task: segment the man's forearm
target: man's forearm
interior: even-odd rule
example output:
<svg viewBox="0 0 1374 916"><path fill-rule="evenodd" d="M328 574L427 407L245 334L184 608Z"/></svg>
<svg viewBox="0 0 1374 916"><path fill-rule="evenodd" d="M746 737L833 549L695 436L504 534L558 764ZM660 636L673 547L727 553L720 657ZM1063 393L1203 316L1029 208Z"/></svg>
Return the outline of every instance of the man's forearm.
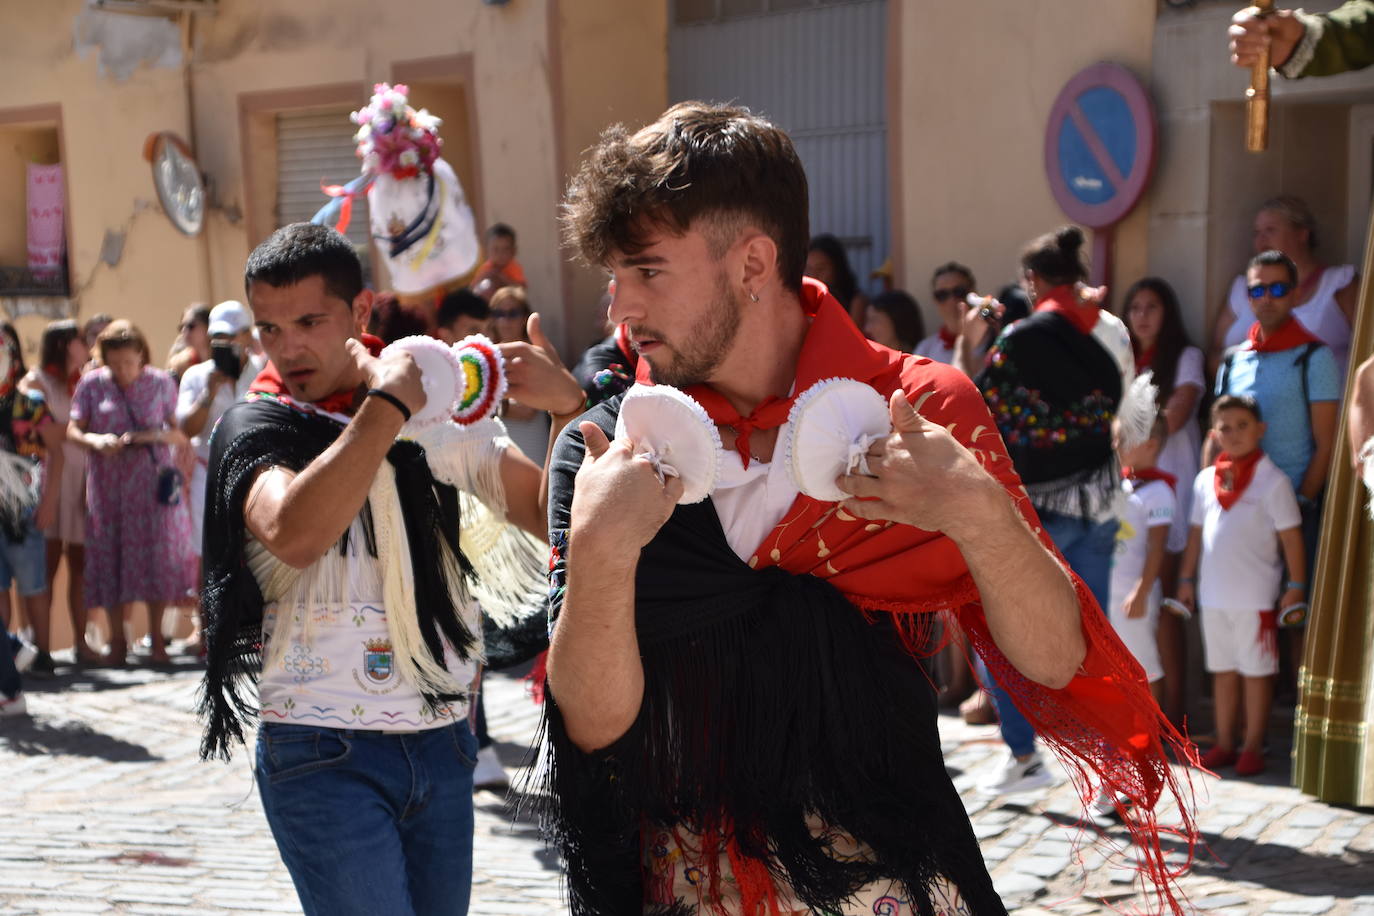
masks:
<svg viewBox="0 0 1374 916"><path fill-rule="evenodd" d="M293 567L304 568L324 554L342 535L360 511L377 472L404 420L392 404L368 397L336 441L289 482L284 491L275 498L270 495L255 506L256 491L250 494L246 514L250 529L275 556Z"/></svg>
<svg viewBox="0 0 1374 916"><path fill-rule="evenodd" d="M634 561L607 561L587 550L579 557L577 546L571 539L568 547L567 586L563 606L552 635L547 664L549 686L558 704L570 739L586 753L612 744L633 724L642 702L644 679L634 620Z"/></svg>
<svg viewBox="0 0 1374 916"><path fill-rule="evenodd" d="M976 584L992 637L1008 660L1028 678L1056 689L1070 682L1087 652L1081 626L1081 608L1070 575L1032 533L1009 499L999 492L1000 498L971 525L967 535L955 537Z"/></svg>

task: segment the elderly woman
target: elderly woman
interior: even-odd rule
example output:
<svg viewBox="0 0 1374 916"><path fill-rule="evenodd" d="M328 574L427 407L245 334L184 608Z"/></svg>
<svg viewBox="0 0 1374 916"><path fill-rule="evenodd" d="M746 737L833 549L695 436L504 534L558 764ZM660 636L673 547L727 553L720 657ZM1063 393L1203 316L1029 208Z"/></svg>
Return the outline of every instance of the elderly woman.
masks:
<svg viewBox="0 0 1374 916"><path fill-rule="evenodd" d="M1336 359L1338 376L1344 384L1359 287L1355 266L1326 264L1318 253L1318 227L1312 211L1302 199L1283 195L1263 202L1255 218L1253 233L1254 254L1276 249L1287 256L1297 268L1293 316L1312 334L1330 348ZM1214 374L1223 361L1227 349L1244 343L1255 319L1247 293L1246 272L1242 271L1233 281L1224 304L1217 315L1208 367Z"/></svg>
<svg viewBox="0 0 1374 916"><path fill-rule="evenodd" d="M190 522L186 505L180 500L181 484L166 473L172 465L171 446L186 442L174 420L178 388L166 372L149 366L149 348L142 333L126 320L112 322L97 338L96 349L101 367L83 376L72 398L68 438L88 450L85 579L87 607L105 606L110 616L111 634L109 661L116 666L124 664L127 648L123 622L131 604L140 600L148 605L154 664L168 661L160 623L165 605L182 600L191 585Z"/></svg>

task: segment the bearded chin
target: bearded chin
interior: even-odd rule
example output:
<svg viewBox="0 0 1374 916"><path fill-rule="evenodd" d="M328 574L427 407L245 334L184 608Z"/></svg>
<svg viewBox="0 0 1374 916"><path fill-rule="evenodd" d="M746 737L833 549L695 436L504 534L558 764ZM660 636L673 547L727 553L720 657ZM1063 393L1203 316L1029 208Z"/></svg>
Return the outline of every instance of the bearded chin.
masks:
<svg viewBox="0 0 1374 916"><path fill-rule="evenodd" d="M671 355L671 360L660 365L649 359L651 375L655 383L681 388L707 383L731 349L735 342L741 320L741 304L736 301L722 270L718 276L715 292L709 308L691 337L680 347L665 344L661 351Z"/></svg>

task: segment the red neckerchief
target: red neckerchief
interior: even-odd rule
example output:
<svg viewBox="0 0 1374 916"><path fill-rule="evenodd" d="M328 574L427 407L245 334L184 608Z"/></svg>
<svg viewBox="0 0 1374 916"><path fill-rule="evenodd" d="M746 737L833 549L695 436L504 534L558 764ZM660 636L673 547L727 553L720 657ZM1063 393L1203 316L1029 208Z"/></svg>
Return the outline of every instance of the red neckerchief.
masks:
<svg viewBox="0 0 1374 916"><path fill-rule="evenodd" d="M1123 479L1145 481L1161 481L1167 484L1176 493L1178 480L1177 476L1156 468L1144 468L1122 467L1122 473Z"/></svg>
<svg viewBox="0 0 1374 916"><path fill-rule="evenodd" d="M1072 285L1061 285L1053 288L1037 301L1034 311L1051 311L1061 315L1068 320L1083 334L1091 334L1099 319L1100 308L1096 302L1080 300L1076 287Z"/></svg>
<svg viewBox="0 0 1374 916"><path fill-rule="evenodd" d="M955 332L951 332L948 328L942 325L938 331L938 335L941 345L946 349L953 350L958 336Z"/></svg>
<svg viewBox="0 0 1374 916"><path fill-rule="evenodd" d="M268 361L249 387L249 393L269 394L288 403L294 403L283 380L272 362ZM354 406L357 393L356 388L332 393L324 398L312 403L314 408L321 411L333 413L350 413ZM360 339L374 357L379 355L384 345L384 341L374 335L363 333Z"/></svg>
<svg viewBox="0 0 1374 916"><path fill-rule="evenodd" d="M1313 342L1320 342L1318 338L1311 334L1298 319L1291 317L1272 334L1265 336L1257 320L1250 328L1246 348L1256 352L1276 352L1295 348Z"/></svg>
<svg viewBox="0 0 1374 916"><path fill-rule="evenodd" d="M1167 788L1178 800L1186 822L1182 830L1190 845L1197 835L1190 808L1162 750L1167 741L1182 758L1196 762L1196 754L1160 713L1141 671L1082 581L1073 575L1087 653L1075 678L1063 689L1053 689L1029 680L1012 667L991 637L974 582L958 546L945 535L895 523L871 523L848 514L841 506L800 495L748 562L754 568L777 566L795 575L810 574L830 582L864 613L890 613L910 652L917 655L937 611L954 612L973 645L1041 737L1061 751L1071 769L1129 794L1137 803L1129 826L1135 846L1147 852L1142 867L1171 901L1174 894L1151 812L1159 795ZM799 354L794 390L802 393L817 381L844 376L867 383L885 398L900 389L925 418L947 430L993 474L1042 543L1058 555L1031 506L981 394L967 377L950 366L898 353L867 340L822 284L807 278L800 293L802 308L814 317ZM690 391L702 403L715 393L700 385ZM650 383L645 361L641 361L639 381ZM763 407L752 416L753 428L761 428ZM769 418L782 399L774 399L766 407Z"/></svg>
<svg viewBox="0 0 1374 916"><path fill-rule="evenodd" d="M629 334L629 327L625 324L618 324L615 329L613 337L618 349L628 362L629 367L638 367L638 354L634 349Z"/></svg>
<svg viewBox="0 0 1374 916"><path fill-rule="evenodd" d="M1157 354L1157 346L1152 346L1135 354L1136 373L1142 373L1150 369L1154 359Z"/></svg>
<svg viewBox="0 0 1374 916"><path fill-rule="evenodd" d="M1214 488L1219 503L1224 511L1230 509L1241 497L1253 478L1258 461L1263 457L1263 451L1257 448L1249 454L1240 458L1233 458L1226 452L1221 453L1215 461ZM1224 484L1229 474L1230 486Z"/></svg>

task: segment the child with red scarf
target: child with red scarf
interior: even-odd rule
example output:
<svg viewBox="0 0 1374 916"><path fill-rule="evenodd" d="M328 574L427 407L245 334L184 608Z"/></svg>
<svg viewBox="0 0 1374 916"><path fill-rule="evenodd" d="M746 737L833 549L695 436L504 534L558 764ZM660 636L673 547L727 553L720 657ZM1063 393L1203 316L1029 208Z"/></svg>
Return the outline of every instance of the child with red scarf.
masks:
<svg viewBox="0 0 1374 916"><path fill-rule="evenodd" d="M1110 582L1109 617L1118 635L1142 667L1157 700L1161 698L1163 670L1155 632L1162 598L1161 577L1167 540L1177 506L1176 494L1177 478L1157 467L1157 461L1168 438L1168 424L1162 413L1157 416L1147 439L1137 443L1121 442L1118 431L1118 452L1122 467L1121 487L1124 497L1118 516L1119 524Z"/></svg>
<svg viewBox="0 0 1374 916"><path fill-rule="evenodd" d="M1190 537L1182 562L1178 599L1191 609L1200 602L1207 670L1212 671L1217 743L1201 760L1211 770L1234 765L1237 776L1254 776L1266 770L1262 749L1272 701L1274 675L1278 672L1276 599L1285 563L1289 574L1279 605L1284 608L1305 601L1305 559L1298 506L1289 480L1259 447L1266 428L1254 398L1226 395L1213 404L1211 433L1222 449L1214 466L1203 469L1194 482ZM1236 726L1242 695L1244 699L1244 731L1239 755L1236 749Z"/></svg>

